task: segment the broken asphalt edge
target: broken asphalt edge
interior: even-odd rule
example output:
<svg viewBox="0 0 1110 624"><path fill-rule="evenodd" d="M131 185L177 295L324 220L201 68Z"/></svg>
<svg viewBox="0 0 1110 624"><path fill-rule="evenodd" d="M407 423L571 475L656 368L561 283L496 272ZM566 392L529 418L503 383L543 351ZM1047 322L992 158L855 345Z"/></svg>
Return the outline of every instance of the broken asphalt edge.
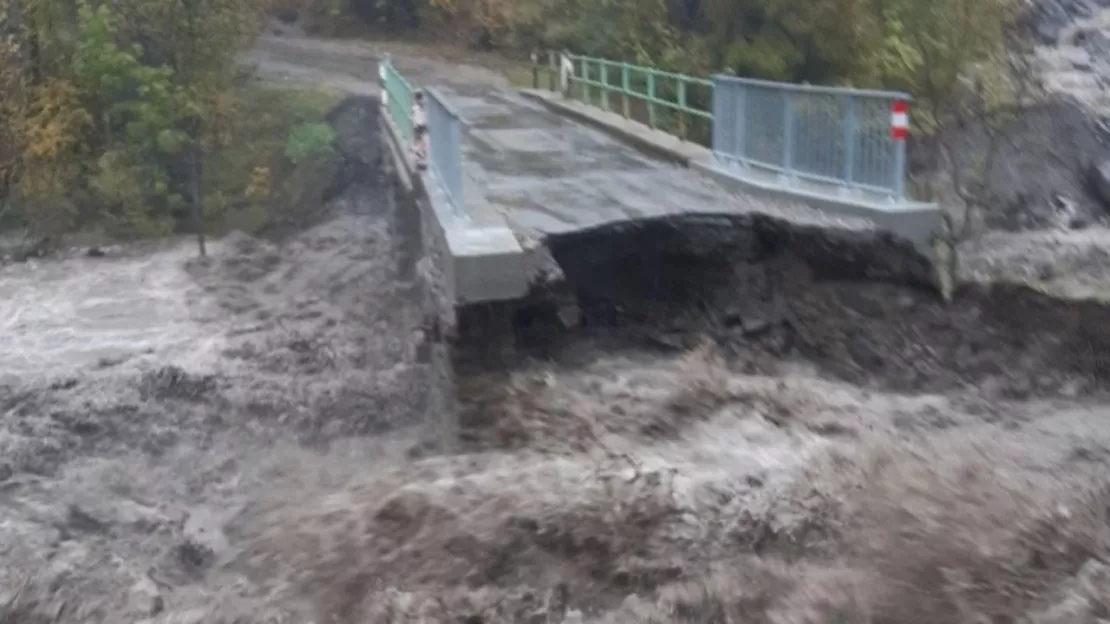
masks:
<svg viewBox="0 0 1110 624"><path fill-rule="evenodd" d="M893 206L881 200L870 200L864 197L840 196L780 185L773 177L743 176L719 166L708 148L625 118L618 114L590 107L550 91L535 89L523 89L519 91L524 97L541 104L551 111L594 127L651 155L686 167L701 174L726 189L744 194L796 201L827 213L870 220L877 228L890 233L912 244L917 253L928 261L932 269L932 283L945 300L950 300L956 288L954 248L944 237L944 215L938 204L921 202L905 202Z"/></svg>

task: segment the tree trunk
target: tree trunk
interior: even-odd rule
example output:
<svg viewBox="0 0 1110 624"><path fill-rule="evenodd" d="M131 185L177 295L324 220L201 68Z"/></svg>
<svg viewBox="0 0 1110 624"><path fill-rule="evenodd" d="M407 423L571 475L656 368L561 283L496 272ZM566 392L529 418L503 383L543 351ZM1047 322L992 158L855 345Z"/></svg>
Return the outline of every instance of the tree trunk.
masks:
<svg viewBox="0 0 1110 624"><path fill-rule="evenodd" d="M194 145L190 147L189 164L189 190L192 220L196 235L199 255L204 258L207 254L205 236L203 226L202 183L201 179L202 169L200 154L200 148L194 140Z"/></svg>

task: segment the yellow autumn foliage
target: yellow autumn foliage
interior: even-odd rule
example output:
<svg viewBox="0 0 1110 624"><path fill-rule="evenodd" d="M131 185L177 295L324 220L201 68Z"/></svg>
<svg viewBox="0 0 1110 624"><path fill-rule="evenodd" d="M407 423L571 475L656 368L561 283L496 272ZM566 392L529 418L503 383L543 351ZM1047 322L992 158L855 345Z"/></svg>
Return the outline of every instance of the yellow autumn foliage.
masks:
<svg viewBox="0 0 1110 624"><path fill-rule="evenodd" d="M25 81L20 62L22 55L20 41L13 35L0 33L0 91L3 95L0 99L0 197L9 189L15 177L22 158L24 140L21 122L25 114L26 100ZM3 4L0 5L0 24L4 18Z"/></svg>
<svg viewBox="0 0 1110 624"><path fill-rule="evenodd" d="M84 133L92 126L92 117L81 105L76 88L64 79L48 79L43 85L34 89L22 121L22 133L25 138L25 159L42 161L63 160L76 156L83 146Z"/></svg>
<svg viewBox="0 0 1110 624"><path fill-rule="evenodd" d="M272 183L272 176L270 168L266 166L257 166L252 171L244 196L249 199L265 199L269 197L271 193Z"/></svg>

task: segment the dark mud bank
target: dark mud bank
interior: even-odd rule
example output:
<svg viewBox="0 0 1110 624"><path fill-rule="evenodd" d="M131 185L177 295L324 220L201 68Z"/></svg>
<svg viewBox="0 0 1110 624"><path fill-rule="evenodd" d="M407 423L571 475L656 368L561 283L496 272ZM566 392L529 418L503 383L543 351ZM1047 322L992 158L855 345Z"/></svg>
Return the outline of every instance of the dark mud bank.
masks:
<svg viewBox="0 0 1110 624"><path fill-rule="evenodd" d="M720 346L738 365L761 370L786 360L810 364L823 374L860 385L906 392L940 392L976 388L1000 399L1102 393L1110 384L1110 308L1099 304L1057 300L1021 286L964 287L946 304L930 285L928 262L891 238L878 235L795 228L771 219L696 216L644 221L552 238L547 242L579 304L580 326L569 330L549 301L520 306L511 311L517 358L540 357L569 361L611 350L682 350L710 340ZM489 318L489 307L462 311L459 320Z"/></svg>

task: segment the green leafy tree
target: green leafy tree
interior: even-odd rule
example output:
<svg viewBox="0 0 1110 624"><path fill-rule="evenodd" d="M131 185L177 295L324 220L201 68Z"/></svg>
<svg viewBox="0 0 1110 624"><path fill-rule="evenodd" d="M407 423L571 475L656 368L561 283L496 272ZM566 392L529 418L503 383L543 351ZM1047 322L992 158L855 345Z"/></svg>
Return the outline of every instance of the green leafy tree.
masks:
<svg viewBox="0 0 1110 624"><path fill-rule="evenodd" d="M951 176L953 189L965 204L961 226L952 233L961 236L970 235L975 218L990 202L988 182L995 167L1001 129L1016 117L1039 88L1029 61L1031 54L1026 42L1016 35L1015 23L1020 7L1018 0L937 0L928 3L909 0L883 0L882 13L886 34L881 56L885 84L912 93L915 99L915 121L919 134L933 137ZM976 153L959 158L953 141L968 128L976 128L982 131L986 139Z"/></svg>
<svg viewBox="0 0 1110 624"><path fill-rule="evenodd" d="M108 5L94 6L83 0L78 5L78 38L73 57L73 79L87 99L87 109L99 112L98 137L101 155L93 169L90 189L107 207L107 215L120 231L133 236L147 236L167 232L172 223L173 209L181 204L180 197L171 191L168 168L179 155L188 138L180 128L185 103L182 91L172 82L173 72L169 67L152 67L141 63L142 47L136 44L124 47L119 44L114 14Z"/></svg>
<svg viewBox="0 0 1110 624"><path fill-rule="evenodd" d="M187 198L201 256L206 254L203 225L203 157L206 151L230 141L226 124L235 105L227 95L232 88L236 55L257 34L262 22L262 4L257 0L121 0L161 44L159 55L168 59L173 72L173 83L181 94L177 127L184 133L182 165L185 171L184 194Z"/></svg>

